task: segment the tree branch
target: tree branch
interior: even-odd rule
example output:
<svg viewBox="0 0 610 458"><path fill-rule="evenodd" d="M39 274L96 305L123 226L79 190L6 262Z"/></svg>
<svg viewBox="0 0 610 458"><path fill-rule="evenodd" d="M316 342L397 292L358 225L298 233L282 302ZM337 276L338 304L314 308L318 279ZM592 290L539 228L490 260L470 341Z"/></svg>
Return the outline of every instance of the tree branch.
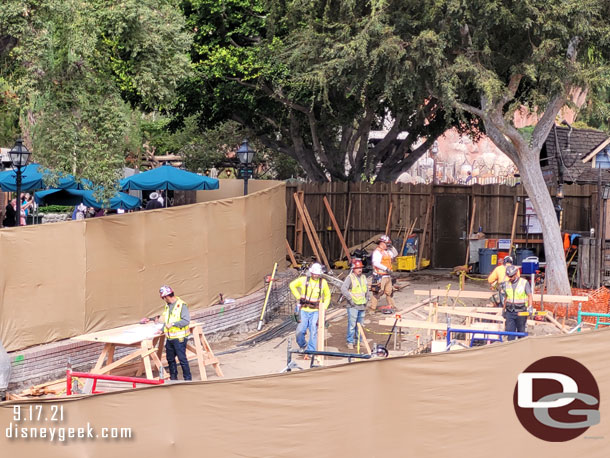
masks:
<svg viewBox="0 0 610 458"><path fill-rule="evenodd" d="M539 151L542 147L555 121L556 117L560 110L566 102L566 97L564 93L561 93L556 95L548 104L543 115L536 125L532 134L531 143L532 149Z"/></svg>

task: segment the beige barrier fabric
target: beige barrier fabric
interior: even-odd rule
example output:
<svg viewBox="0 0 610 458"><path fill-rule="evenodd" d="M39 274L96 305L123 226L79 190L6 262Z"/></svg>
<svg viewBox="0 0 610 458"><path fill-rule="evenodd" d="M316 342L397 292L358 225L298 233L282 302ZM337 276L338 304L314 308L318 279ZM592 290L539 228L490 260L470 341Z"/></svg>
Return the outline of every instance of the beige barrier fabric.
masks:
<svg viewBox="0 0 610 458"><path fill-rule="evenodd" d="M195 310L217 302L219 293L235 298L261 288L263 276L271 272L274 263L284 259L286 209L284 183L267 181L256 186L266 188L243 197L237 197L185 206L53 224L0 230L0 338L6 348L10 351L77 335L136 322L143 317L161 313L163 304L158 295L160 285L167 284Z"/></svg>
<svg viewBox="0 0 610 458"><path fill-rule="evenodd" d="M32 457L98 457L119 456L304 457L489 457L606 457L610 438L610 410L606 407L610 389L610 366L605 355L610 339L610 329L581 334L530 338L510 343L490 345L476 349L355 363L302 372L240 379L170 385L95 396L70 401L41 403L7 403L0 405L0 450L7 456ZM551 356L568 357L583 365L594 377L599 388L600 422L575 439L565 442L550 442L539 439L526 431L516 416L513 398L519 374L536 361ZM86 439L65 439L65 445L52 444L49 438L14 438L33 426L48 428L90 427L94 437ZM127 428L131 438L103 438L103 428ZM44 420L32 421L30 411L40 415ZM62 419L50 420L51 415L62 411ZM278 357L278 371L283 367Z"/></svg>

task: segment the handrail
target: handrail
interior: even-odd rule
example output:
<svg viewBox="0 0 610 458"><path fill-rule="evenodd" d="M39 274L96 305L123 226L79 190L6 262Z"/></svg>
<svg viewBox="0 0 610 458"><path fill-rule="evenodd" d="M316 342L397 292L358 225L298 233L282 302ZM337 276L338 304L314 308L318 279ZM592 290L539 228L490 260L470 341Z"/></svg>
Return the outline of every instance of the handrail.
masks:
<svg viewBox="0 0 610 458"><path fill-rule="evenodd" d="M136 384L159 385L164 384L164 379L154 380L146 379L137 377L117 376L102 374L96 374L70 371L72 370L67 368L66 375L66 381L67 385L66 392L68 396L72 394L72 378L74 377L92 379L94 380L92 390L92 394L104 393L96 390L97 384L97 380L103 380L132 383L133 388L136 388Z"/></svg>

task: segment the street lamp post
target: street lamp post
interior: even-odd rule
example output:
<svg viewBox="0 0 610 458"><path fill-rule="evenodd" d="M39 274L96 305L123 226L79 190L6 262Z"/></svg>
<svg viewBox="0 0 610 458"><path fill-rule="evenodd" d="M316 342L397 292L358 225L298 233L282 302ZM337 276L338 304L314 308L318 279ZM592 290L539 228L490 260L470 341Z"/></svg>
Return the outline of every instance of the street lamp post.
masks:
<svg viewBox="0 0 610 458"><path fill-rule="evenodd" d="M31 153L23 143L23 141L20 137L15 143L14 147L8 152L11 160L12 166L16 173L16 226L20 226L21 220L20 216L21 212L21 194L22 174L22 170L27 164Z"/></svg>
<svg viewBox="0 0 610 458"><path fill-rule="evenodd" d="M244 139L240 147L237 151L237 155L241 165L241 173L244 180L244 195L248 195L248 180L252 173L250 166L252 162L254 157L255 151L250 148L248 141L248 139Z"/></svg>

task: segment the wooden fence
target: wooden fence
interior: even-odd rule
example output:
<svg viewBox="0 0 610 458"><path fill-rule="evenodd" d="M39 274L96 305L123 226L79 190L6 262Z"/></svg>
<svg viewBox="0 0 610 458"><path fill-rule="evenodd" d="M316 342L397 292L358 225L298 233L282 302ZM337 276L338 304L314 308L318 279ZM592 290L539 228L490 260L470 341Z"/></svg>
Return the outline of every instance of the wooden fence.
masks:
<svg viewBox="0 0 610 458"><path fill-rule="evenodd" d="M429 259L434 259L434 251L439 243L438 233L439 224L453 224L442 220L447 216L434 211L434 207L440 198L454 196L456 203L462 205L458 215L464 212L469 226L473 203L477 201L473 227L476 232L480 227L488 238L510 238L515 204L520 201L516 226L517 243L524 244L526 236L531 247L541 244L541 234L526 234L525 189L520 185L513 187L502 185L432 185L348 183L288 184L286 188L287 218L287 239L295 251L307 256L313 255L311 248L298 223L293 195L298 191L304 192L304 201L325 251L331 261L341 258L341 246L323 202L323 197L327 197L342 232L346 232L346 242L348 247L356 246L377 234L384 233L391 202L392 210L390 225L391 236L407 230L416 218L415 233L422 233L429 201L433 209L429 217L428 233L423 255ZM600 229L600 197L596 185L569 185L564 187L562 230L573 232L588 232L591 228ZM462 244L465 250L466 242L459 237L455 244Z"/></svg>

